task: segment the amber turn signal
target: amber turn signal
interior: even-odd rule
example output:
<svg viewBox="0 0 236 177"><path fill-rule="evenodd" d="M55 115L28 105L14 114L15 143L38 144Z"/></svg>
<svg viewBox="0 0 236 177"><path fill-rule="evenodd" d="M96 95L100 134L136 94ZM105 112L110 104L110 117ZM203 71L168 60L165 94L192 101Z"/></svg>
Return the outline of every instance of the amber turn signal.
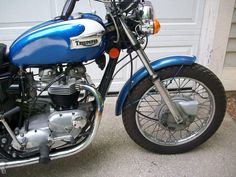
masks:
<svg viewBox="0 0 236 177"><path fill-rule="evenodd" d="M161 26L160 27L160 23L156 18L153 23L154 27L153 34L157 34L160 30Z"/></svg>

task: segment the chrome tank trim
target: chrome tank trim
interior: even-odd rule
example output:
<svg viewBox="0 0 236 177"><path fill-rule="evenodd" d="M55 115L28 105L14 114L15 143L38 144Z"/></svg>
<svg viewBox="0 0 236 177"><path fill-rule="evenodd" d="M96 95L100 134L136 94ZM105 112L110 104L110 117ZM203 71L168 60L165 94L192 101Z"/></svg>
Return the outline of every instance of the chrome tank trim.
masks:
<svg viewBox="0 0 236 177"><path fill-rule="evenodd" d="M70 156L78 153L85 149L93 140L97 133L98 128L100 123L104 105L103 100L100 94L94 87L87 85L81 84L77 84L77 88L86 90L92 93L96 100L97 106L96 112L95 115L94 126L92 132L86 140L81 144L73 148L67 150L54 153L51 153L50 156L51 160L53 160ZM0 170L3 172L6 170L4 169L18 167L34 164L39 163L39 157L33 157L35 158L23 159L25 160L20 160L5 162L0 162Z"/></svg>

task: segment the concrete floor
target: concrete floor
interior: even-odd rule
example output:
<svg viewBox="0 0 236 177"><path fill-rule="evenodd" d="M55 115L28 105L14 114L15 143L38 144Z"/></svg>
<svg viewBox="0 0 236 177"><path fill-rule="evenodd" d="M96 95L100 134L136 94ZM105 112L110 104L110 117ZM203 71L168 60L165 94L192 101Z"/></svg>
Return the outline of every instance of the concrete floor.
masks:
<svg viewBox="0 0 236 177"><path fill-rule="evenodd" d="M228 115L226 117L222 125L215 135L209 140L206 143L190 152L178 155L162 155L150 153L136 145L127 135L123 126L122 121L119 117L114 117L114 106L115 102L114 98L109 98L106 103L104 114L98 134L93 143L86 149L75 156L53 161L48 165L40 165L40 164L24 167L12 169L8 169L6 177L160 177L232 177L236 177L236 125Z"/></svg>

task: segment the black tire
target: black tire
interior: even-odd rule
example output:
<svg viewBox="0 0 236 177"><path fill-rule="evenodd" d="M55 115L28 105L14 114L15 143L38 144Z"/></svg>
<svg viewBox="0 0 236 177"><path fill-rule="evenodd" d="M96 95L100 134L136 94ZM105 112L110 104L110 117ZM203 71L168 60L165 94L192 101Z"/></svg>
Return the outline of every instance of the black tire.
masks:
<svg viewBox="0 0 236 177"><path fill-rule="evenodd" d="M157 72L162 81L168 78L177 77L187 77L199 81L205 85L211 92L214 98L215 104L215 109L212 120L204 132L199 136L187 143L178 145L171 146L167 146L160 144L154 143L143 136L139 129L137 125L136 118L136 109L139 101L142 97L153 85L148 76L145 78L131 90L126 100L122 115L124 125L127 132L133 141L142 147L150 151L157 153L166 154L170 154L181 153L186 152L200 145L210 138L214 134L221 124L223 119L225 115L226 107L226 98L224 89L220 81L211 71L204 67L198 64L196 64L189 66L185 66L179 71L180 66L176 66L163 69Z"/></svg>

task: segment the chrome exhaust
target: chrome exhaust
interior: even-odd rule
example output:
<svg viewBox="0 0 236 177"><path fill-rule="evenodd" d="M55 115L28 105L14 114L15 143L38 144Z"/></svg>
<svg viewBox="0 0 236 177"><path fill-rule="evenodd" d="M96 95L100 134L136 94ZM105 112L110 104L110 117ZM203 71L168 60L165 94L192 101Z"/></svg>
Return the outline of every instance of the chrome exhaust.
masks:
<svg viewBox="0 0 236 177"><path fill-rule="evenodd" d="M99 92L93 87L88 85L78 84L76 85L76 89L80 90L84 90L88 91L92 93L96 100L97 107L95 115L94 124L94 126L92 132L83 143L73 148L63 151L52 153L49 156L51 160L53 160L66 157L71 156L80 152L86 148L93 140L97 133L101 119L102 114L104 105L103 100ZM34 164L39 163L39 157L33 157L35 158L30 158L22 160L11 161L7 162L0 162L0 169L3 175L4 174L6 173L6 169L11 168L24 166Z"/></svg>

